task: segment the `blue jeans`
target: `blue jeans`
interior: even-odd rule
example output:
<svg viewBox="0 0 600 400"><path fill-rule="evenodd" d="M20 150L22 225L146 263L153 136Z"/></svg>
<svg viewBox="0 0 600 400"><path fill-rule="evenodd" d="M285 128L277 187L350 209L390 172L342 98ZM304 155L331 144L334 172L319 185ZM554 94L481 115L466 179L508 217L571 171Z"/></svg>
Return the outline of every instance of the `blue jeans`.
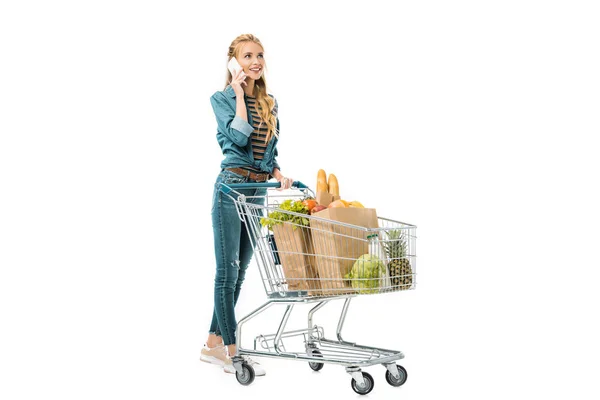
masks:
<svg viewBox="0 0 600 400"><path fill-rule="evenodd" d="M215 184L212 203L212 219L216 265L216 271L214 293L214 307L212 320L209 333L222 336L224 345L236 344L235 332L237 325L234 311L247 270L254 251L244 222L240 220L234 202L230 197L219 190L221 183L249 183L256 182L246 177L223 169L219 174ZM234 189L238 192L247 196L262 196L258 198L247 198L246 202L264 205L266 192L265 187L255 189ZM237 197L234 193L228 194Z"/></svg>

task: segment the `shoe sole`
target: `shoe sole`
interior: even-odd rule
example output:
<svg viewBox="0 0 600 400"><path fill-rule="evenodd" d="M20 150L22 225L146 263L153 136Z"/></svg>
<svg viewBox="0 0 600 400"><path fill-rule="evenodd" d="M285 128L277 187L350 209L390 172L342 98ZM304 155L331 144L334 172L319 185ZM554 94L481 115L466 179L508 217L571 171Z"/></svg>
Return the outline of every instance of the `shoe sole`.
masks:
<svg viewBox="0 0 600 400"><path fill-rule="evenodd" d="M200 362L201 361L215 365L221 366L222 367L224 366L224 362L221 360L215 357L210 356L206 356L202 355L200 358Z"/></svg>
<svg viewBox="0 0 600 400"><path fill-rule="evenodd" d="M214 364L212 365L217 365L222 367L224 372L227 373L231 374L235 374L236 372L235 368L232 365L229 370L225 365L224 361L221 360L215 357L209 356L201 355L200 360L204 362ZM267 372L260 373L256 373L256 370L255 372L255 376L265 376Z"/></svg>

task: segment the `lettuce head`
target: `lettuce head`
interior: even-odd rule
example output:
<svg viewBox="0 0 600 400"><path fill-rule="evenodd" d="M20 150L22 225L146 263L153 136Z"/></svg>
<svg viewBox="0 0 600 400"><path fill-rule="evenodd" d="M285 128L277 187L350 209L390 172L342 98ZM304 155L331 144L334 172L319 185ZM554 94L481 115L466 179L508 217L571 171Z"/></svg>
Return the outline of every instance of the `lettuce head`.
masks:
<svg viewBox="0 0 600 400"><path fill-rule="evenodd" d="M375 255L371 254L364 254L357 259L349 273L345 275L345 279L351 280L352 287L359 290L360 293L375 293L379 291L380 283L385 276L386 272L386 268L385 265L381 259Z"/></svg>

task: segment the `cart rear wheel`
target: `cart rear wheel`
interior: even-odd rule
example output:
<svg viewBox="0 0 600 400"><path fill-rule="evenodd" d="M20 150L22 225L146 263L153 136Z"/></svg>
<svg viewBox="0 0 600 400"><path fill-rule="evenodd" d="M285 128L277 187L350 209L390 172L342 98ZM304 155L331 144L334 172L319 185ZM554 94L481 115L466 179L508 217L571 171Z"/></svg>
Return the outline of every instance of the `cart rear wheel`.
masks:
<svg viewBox="0 0 600 400"><path fill-rule="evenodd" d="M254 380L255 376L255 372L252 366L247 364L245 361L242 365L242 368L243 372L241 375L240 373L236 371L236 377L239 383L246 386L251 384Z"/></svg>
<svg viewBox="0 0 600 400"><path fill-rule="evenodd" d="M311 369L315 371L319 371L324 367L324 363L314 362L310 362L308 363ZM316 349L315 348L312 352L313 357L318 357L322 358L323 357L320 351Z"/></svg>
<svg viewBox="0 0 600 400"><path fill-rule="evenodd" d="M365 382L364 386L360 387L354 378L352 378L351 385L353 390L357 393L363 395L370 393L374 386L374 380L372 376L368 373L366 372L362 372L364 381Z"/></svg>
<svg viewBox="0 0 600 400"><path fill-rule="evenodd" d="M386 380L391 386L398 387L402 385L406 382L407 378L407 373L405 368L399 365L396 365L399 375L400 375L398 379L394 378L394 377L390 372L388 369L386 372Z"/></svg>

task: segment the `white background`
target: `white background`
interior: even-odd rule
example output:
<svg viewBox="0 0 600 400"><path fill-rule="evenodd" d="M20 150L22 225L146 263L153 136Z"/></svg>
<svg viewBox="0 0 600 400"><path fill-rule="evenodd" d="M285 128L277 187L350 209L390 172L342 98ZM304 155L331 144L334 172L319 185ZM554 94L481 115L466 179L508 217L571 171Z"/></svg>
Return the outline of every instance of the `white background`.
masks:
<svg viewBox="0 0 600 400"><path fill-rule="evenodd" d="M313 186L318 168L337 174L343 197L378 209L378 214L418 225L418 288L412 292L355 298L345 328L345 339L404 351L409 381L400 389L387 385L381 366L366 369L376 378L372 398L435 399L565 398L598 399L598 356L598 267L598 145L600 97L599 14L593 1L506 1L341 2L307 1L295 4L271 1L183 2L112 1L94 2L3 2L0 11L0 337L0 398L149 399L266 398L357 397L343 368L329 365L316 374L304 363L264 358L267 374L246 388L216 367L198 361L212 313L214 262L210 209L212 190L222 156L215 138L217 124L208 98L224 87L227 47L238 34L254 33L265 46L268 83L280 106L280 162L283 173ZM243 289L236 315L243 316L263 303L266 297L254 264ZM272 309L248 329L249 346L255 334L275 332L283 309ZM339 303L316 319L333 336ZM298 307L291 320L302 327L305 308Z"/></svg>

